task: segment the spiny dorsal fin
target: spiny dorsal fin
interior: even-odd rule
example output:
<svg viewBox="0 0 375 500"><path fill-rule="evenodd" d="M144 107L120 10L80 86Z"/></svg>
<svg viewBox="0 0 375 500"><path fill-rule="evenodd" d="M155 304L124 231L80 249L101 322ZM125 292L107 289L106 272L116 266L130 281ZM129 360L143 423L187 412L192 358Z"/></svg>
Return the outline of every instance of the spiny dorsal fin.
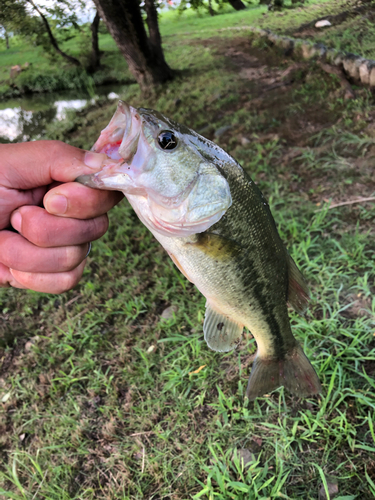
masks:
<svg viewBox="0 0 375 500"><path fill-rule="evenodd" d="M235 348L241 337L243 329L243 326L235 322L227 316L220 313L211 308L210 304L207 301L206 306L205 320L203 325L204 337L209 347L214 351L225 352L229 351Z"/></svg>
<svg viewBox="0 0 375 500"><path fill-rule="evenodd" d="M306 310L308 304L309 298L309 291L306 283L302 275L294 261L288 253L289 261L289 275L288 296L287 301L293 308L297 312L301 314Z"/></svg>

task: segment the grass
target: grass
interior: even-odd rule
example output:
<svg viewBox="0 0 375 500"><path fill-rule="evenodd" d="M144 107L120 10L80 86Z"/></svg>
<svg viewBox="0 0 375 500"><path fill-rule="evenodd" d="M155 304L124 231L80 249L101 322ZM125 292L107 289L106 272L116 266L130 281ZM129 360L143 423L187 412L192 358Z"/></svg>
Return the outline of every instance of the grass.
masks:
<svg viewBox="0 0 375 500"><path fill-rule="evenodd" d="M375 144L373 96L366 89L357 89L357 99L345 102L335 79L311 65L297 71L290 83L272 88L292 61L286 61L265 45L253 46L247 36L224 32L212 39L199 40L195 35L166 37L166 55L172 66L184 70L180 78L146 100L132 84L121 97L134 104L155 108L213 138L220 127L231 127L215 141L238 159L267 196L282 237L309 283L312 298L305 317L291 312L292 329L318 373L323 386L323 395L305 399L291 398L282 388L252 403L243 400L256 343L247 333L237 351L221 354L210 351L203 340L202 327L205 299L178 271L125 201L110 212L110 231L94 244L80 286L60 296L0 289L0 497L20 499L216 499L317 498L319 490L338 489L337 500L372 499L375 494L375 322L374 203L329 208L332 203L375 194L374 171ZM57 137L80 147L90 147L114 111L114 105L102 100L57 125L49 125L46 137ZM171 306L166 320L161 313Z"/></svg>

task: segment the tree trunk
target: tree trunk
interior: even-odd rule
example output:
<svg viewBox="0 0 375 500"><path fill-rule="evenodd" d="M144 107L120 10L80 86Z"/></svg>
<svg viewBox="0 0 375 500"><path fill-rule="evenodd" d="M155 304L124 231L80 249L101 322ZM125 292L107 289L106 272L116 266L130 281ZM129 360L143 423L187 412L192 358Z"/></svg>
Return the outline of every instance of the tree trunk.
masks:
<svg viewBox="0 0 375 500"><path fill-rule="evenodd" d="M228 0L228 1L233 8L238 11L246 9L246 7L242 0Z"/></svg>
<svg viewBox="0 0 375 500"><path fill-rule="evenodd" d="M157 12L154 4L146 3L148 23L150 32L150 39L148 39L142 17L138 0L93 0L101 17L105 23L109 31L127 62L130 70L144 92L148 92L155 86L173 78L173 73L171 69L165 61L161 45L161 39L157 21Z"/></svg>
<svg viewBox="0 0 375 500"><path fill-rule="evenodd" d="M81 66L81 63L75 58L71 56L70 56L61 50L58 45L57 41L52 32L47 19L44 15L34 3L33 0L27 0L32 6L40 16L44 24L51 43L51 44L56 51L57 52L64 58L72 64L76 66Z"/></svg>
<svg viewBox="0 0 375 500"><path fill-rule="evenodd" d="M210 15L213 16L216 14L216 13L212 6L212 0L208 0L208 10Z"/></svg>
<svg viewBox="0 0 375 500"><path fill-rule="evenodd" d="M5 31L5 38L6 44L6 48L8 51L10 47L9 42L9 36L7 31Z"/></svg>
<svg viewBox="0 0 375 500"><path fill-rule="evenodd" d="M92 32L92 49L90 57L89 65L87 70L91 73L95 72L100 66L100 55L98 39L98 32L100 20L100 16L97 10L96 14L90 28Z"/></svg>

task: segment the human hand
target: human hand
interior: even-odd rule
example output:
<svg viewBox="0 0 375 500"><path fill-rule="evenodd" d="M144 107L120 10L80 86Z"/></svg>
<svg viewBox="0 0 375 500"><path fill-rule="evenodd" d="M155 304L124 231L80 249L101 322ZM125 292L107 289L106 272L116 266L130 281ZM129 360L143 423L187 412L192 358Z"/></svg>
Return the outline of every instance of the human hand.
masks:
<svg viewBox="0 0 375 500"><path fill-rule="evenodd" d="M73 181L80 175L89 174L99 171L106 155L87 152L58 141L37 141L28 143L0 145L0 287L9 287L24 288L47 293L61 293L74 287L80 279L82 275L90 242L101 237L108 228L107 212L122 199L123 195L119 192L94 190ZM18 233L6 230L11 224Z"/></svg>

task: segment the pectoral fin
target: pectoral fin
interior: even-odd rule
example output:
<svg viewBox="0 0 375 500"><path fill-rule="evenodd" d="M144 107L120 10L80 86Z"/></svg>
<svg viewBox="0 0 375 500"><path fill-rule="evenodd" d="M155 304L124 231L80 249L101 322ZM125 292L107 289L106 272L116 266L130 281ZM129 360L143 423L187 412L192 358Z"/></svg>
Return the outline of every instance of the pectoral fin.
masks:
<svg viewBox="0 0 375 500"><path fill-rule="evenodd" d="M229 351L235 348L241 337L243 329L243 325L235 322L229 317L214 310L207 301L206 306L205 320L203 326L204 336L208 346L214 351L225 352Z"/></svg>

